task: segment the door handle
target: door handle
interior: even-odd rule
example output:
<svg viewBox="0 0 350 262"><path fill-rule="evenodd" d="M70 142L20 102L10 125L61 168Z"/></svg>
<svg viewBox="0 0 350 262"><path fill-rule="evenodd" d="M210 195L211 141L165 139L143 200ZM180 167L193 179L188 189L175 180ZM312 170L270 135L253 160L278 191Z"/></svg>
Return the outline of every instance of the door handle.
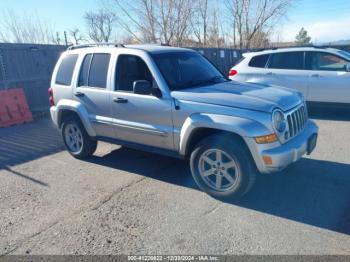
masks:
<svg viewBox="0 0 350 262"><path fill-rule="evenodd" d="M317 78L321 76L318 74L312 74L311 77L314 77Z"/></svg>
<svg viewBox="0 0 350 262"><path fill-rule="evenodd" d="M266 73L266 75L273 75L275 74L271 72L267 72L269 73Z"/></svg>
<svg viewBox="0 0 350 262"><path fill-rule="evenodd" d="M124 104L128 102L128 99L117 97L118 98L113 98L113 101L117 103L124 103Z"/></svg>
<svg viewBox="0 0 350 262"><path fill-rule="evenodd" d="M85 96L85 94L79 91L76 91L75 93L74 91L74 95L77 97L81 97Z"/></svg>

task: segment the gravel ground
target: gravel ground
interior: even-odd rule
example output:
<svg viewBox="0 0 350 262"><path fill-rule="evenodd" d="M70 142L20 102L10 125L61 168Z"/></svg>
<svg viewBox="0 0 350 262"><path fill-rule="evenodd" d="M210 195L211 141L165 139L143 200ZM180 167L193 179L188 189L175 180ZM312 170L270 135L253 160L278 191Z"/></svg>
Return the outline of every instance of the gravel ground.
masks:
<svg viewBox="0 0 350 262"><path fill-rule="evenodd" d="M194 254L350 254L350 119L332 115L321 118L315 114L320 130L318 146L315 152L281 173L260 176L252 192L242 200L234 202L220 202L199 191L192 180L187 163L182 161L102 143L93 157L85 162L74 159L64 150L59 133L47 118L30 124L0 130L0 254Z"/></svg>

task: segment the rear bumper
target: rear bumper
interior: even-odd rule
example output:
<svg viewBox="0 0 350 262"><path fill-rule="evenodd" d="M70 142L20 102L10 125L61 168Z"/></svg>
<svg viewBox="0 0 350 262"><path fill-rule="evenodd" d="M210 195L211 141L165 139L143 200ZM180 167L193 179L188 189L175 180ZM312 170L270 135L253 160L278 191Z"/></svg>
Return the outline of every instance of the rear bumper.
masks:
<svg viewBox="0 0 350 262"><path fill-rule="evenodd" d="M58 125L58 118L57 107L55 106L51 106L50 108L50 112L51 118L53 122L57 127Z"/></svg>
<svg viewBox="0 0 350 262"><path fill-rule="evenodd" d="M282 145L278 142L272 144L268 144L262 145L256 144L253 138L251 138L248 144L258 169L262 173L270 173L280 171L287 167L289 165L299 160L302 156L306 154L308 149L308 142L311 137L318 134L318 128L316 124L309 119L304 129L299 135L288 142ZM263 156L272 158L272 164L270 165L265 164Z"/></svg>

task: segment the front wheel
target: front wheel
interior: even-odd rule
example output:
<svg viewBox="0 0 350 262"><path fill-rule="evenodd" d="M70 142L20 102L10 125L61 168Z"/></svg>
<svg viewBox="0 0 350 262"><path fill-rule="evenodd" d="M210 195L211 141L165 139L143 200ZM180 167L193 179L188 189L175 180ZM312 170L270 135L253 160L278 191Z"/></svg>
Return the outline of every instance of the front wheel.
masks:
<svg viewBox="0 0 350 262"><path fill-rule="evenodd" d="M97 141L92 139L87 133L85 129L80 120L74 117L68 119L64 122L62 126L62 130L61 130L64 143L69 153L74 157L78 159L83 159L88 157L92 155L95 151L97 147Z"/></svg>
<svg viewBox="0 0 350 262"><path fill-rule="evenodd" d="M216 198L225 199L232 199L241 197L249 191L255 182L257 170L249 151L244 143L231 136L214 135L204 139L196 146L191 155L190 162L192 176L200 189Z"/></svg>

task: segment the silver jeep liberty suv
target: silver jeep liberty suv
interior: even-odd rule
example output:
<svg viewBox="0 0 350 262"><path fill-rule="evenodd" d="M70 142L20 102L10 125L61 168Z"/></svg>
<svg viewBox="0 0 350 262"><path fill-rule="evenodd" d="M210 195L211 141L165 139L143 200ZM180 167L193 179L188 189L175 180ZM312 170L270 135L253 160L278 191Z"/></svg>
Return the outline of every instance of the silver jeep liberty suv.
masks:
<svg viewBox="0 0 350 262"><path fill-rule="evenodd" d="M279 171L301 158L305 153L310 154L316 146L318 127L309 119L303 96L299 92L284 88L257 84L244 84L228 80L202 55L192 50L152 45L128 45L99 45L73 46L62 54L54 70L49 95L51 117L54 123L60 128L64 142L70 154L79 159L86 158L92 155L96 149L98 141L104 141L161 154L182 158L189 159L192 174L195 181L202 190L217 198L237 198L247 193L254 183L257 174Z"/></svg>

